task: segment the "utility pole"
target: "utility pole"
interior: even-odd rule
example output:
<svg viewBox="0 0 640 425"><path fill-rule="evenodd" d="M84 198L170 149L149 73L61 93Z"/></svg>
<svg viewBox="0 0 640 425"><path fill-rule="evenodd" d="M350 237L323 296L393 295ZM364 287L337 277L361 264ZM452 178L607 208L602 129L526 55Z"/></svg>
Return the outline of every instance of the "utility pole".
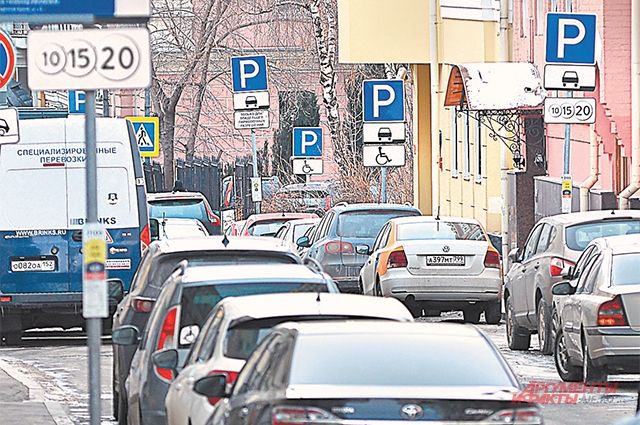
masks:
<svg viewBox="0 0 640 425"><path fill-rule="evenodd" d="M501 225L502 231L502 246L503 274L509 270L508 258L508 254L511 248L510 242L509 219L510 208L512 203L508 178L508 171L510 170L509 157L508 159L509 152L505 144L501 142L500 146L501 168L501 177L502 209L501 213L502 219ZM508 32L509 22L509 0L500 0L500 62L509 62L509 36Z"/></svg>
<svg viewBox="0 0 640 425"><path fill-rule="evenodd" d="M257 146L255 129L251 129L252 156L253 158L253 177L260 177L258 170ZM255 213L260 215L261 209L261 203L256 201L255 206Z"/></svg>

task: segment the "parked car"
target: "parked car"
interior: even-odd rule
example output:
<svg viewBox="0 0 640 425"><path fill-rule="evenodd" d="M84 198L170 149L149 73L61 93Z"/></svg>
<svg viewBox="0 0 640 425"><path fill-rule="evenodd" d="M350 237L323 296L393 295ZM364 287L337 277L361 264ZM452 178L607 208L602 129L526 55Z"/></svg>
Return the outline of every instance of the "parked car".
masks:
<svg viewBox="0 0 640 425"><path fill-rule="evenodd" d="M567 281L556 284L552 289L556 316L554 322L556 333L554 349L554 358L557 370L564 381L605 382L609 374L640 374L640 278L637 273L640 262L640 235L595 239L584 251L571 274L571 282Z"/></svg>
<svg viewBox="0 0 640 425"><path fill-rule="evenodd" d="M276 194L278 202L286 204L291 210L299 210L311 212L326 211L331 208L336 191L332 183L328 182L310 182L306 183L297 183L281 187Z"/></svg>
<svg viewBox="0 0 640 425"><path fill-rule="evenodd" d="M434 323L402 323L378 321L283 323L265 337L247 361L232 390L228 390L225 374L213 374L195 382L195 390L210 397L231 397L218 403L208 425L225 425L252 423L311 424L432 423L466 423L543 424L538 405L516 399L520 384L497 348L475 327L456 324ZM242 417L251 418L251 422L243 421Z"/></svg>
<svg viewBox="0 0 640 425"><path fill-rule="evenodd" d="M205 226L197 219L182 219L168 218L160 219L150 218L150 233L152 241L166 239L204 237L209 236L209 233Z"/></svg>
<svg viewBox="0 0 640 425"><path fill-rule="evenodd" d="M502 275L499 254L491 244L487 235L481 224L475 219L451 217L428 217L424 216L392 219L384 225L371 249L371 255L360 272L360 286L364 294L398 298L411 310L415 317L421 316L423 309L439 315L441 311L463 310L465 322L478 323L484 311L486 323L497 324L501 319L501 303Z"/></svg>
<svg viewBox="0 0 640 425"><path fill-rule="evenodd" d="M129 346L138 345L125 385L127 397L127 422L131 425L166 425L164 401L170 383L175 377L174 371L153 366L152 354L163 349L174 348L178 350L179 364L183 362L191 346L214 306L225 297L273 293L298 292L338 292L337 288L328 276L298 264L256 264L239 267L235 265L218 266L181 267L168 278L154 306L144 334L135 325L122 326L112 332L113 344Z"/></svg>
<svg viewBox="0 0 640 425"><path fill-rule="evenodd" d="M296 242L299 247L308 249L305 256L317 260L323 267L326 272L331 275L340 288L341 292L361 293L359 282L359 273L368 258L368 253L381 229L387 221L394 218L421 215L420 211L413 206L394 204L353 204L341 203L330 210L317 225L317 229L312 238L304 236Z"/></svg>
<svg viewBox="0 0 640 425"><path fill-rule="evenodd" d="M112 330L124 326L134 326L142 332L145 328L149 315L166 280L184 260L188 265L223 264L254 264L258 263L299 264L302 259L285 245L277 241L261 238L231 238L225 246L221 237L207 237L209 238L163 240L152 243L146 251L134 276L130 291L117 306L112 322ZM127 397L124 386L136 348L135 346L125 346L113 344L113 414L122 424L126 423Z"/></svg>
<svg viewBox="0 0 640 425"><path fill-rule="evenodd" d="M245 225L246 221L242 220L243 221L237 221L232 223L229 227L226 233L229 236L238 236L242 233L241 232Z"/></svg>
<svg viewBox="0 0 640 425"><path fill-rule="evenodd" d="M224 299L217 305L204 326L195 343L183 368L176 379L171 383L166 400L167 419L168 425L204 425L211 414L218 399L207 398L195 392L193 383L213 373L226 374L228 385L232 385L245 362L256 346L274 325L290 321L346 320L379 319L399 321L412 321L412 316L404 306L395 300L381 299L344 294L323 294L319 297L315 294L273 294L242 297L232 297ZM177 362L177 352L174 348L155 354L157 362L164 361L169 368L181 369Z"/></svg>
<svg viewBox="0 0 640 425"><path fill-rule="evenodd" d="M317 214L297 213L284 213L253 214L248 218L240 234L243 236L274 236L283 224L291 220L317 218Z"/></svg>
<svg viewBox="0 0 640 425"><path fill-rule="evenodd" d="M615 211L608 210L563 214L544 218L533 228L524 246L520 249L514 249L509 254L512 265L505 279L504 299L506 312L506 326L508 345L513 350L527 350L530 346L530 335L537 333L541 353L551 354L553 346L551 321L552 285L563 279L563 271L574 265L581 253L593 239L600 237L640 233L640 211L634 210Z"/></svg>
<svg viewBox="0 0 640 425"><path fill-rule="evenodd" d="M276 239L280 239L291 246L293 250L297 250L297 246L296 241L301 237L305 235L308 230L317 224L320 220L320 218L312 218L308 219L291 220L284 224L278 231L275 236Z"/></svg>
<svg viewBox="0 0 640 425"><path fill-rule="evenodd" d="M204 195L198 192L177 192L151 193L147 195L147 201L149 205L149 216L160 220L166 218L190 218L199 220L207 229L210 235L221 235L221 220L214 212L209 203Z"/></svg>

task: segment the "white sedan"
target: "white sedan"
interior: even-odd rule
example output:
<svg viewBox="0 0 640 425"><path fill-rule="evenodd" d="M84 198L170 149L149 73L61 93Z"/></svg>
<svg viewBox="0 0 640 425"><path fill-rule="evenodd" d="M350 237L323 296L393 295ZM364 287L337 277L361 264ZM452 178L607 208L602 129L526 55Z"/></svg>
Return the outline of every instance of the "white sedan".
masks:
<svg viewBox="0 0 640 425"><path fill-rule="evenodd" d="M500 257L480 223L473 219L450 217L432 217L422 216L391 219L381 230L373 246L368 249L370 256L360 273L360 288L365 295L392 297L399 299L411 310L415 317L421 316L423 310L439 314L443 311L462 310L466 322L478 323L483 311L488 324L498 324L501 319L502 278ZM358 248L365 250L367 246Z"/></svg>

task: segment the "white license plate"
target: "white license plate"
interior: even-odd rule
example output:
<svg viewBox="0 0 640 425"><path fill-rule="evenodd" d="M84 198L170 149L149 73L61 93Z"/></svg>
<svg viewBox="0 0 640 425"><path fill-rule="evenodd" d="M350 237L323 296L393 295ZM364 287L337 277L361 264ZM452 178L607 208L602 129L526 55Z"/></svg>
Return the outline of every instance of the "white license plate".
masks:
<svg viewBox="0 0 640 425"><path fill-rule="evenodd" d="M11 272L44 272L55 271L56 265L54 260L15 260L11 262Z"/></svg>
<svg viewBox="0 0 640 425"><path fill-rule="evenodd" d="M426 262L427 266L465 266L465 257L461 255L432 255L426 257Z"/></svg>

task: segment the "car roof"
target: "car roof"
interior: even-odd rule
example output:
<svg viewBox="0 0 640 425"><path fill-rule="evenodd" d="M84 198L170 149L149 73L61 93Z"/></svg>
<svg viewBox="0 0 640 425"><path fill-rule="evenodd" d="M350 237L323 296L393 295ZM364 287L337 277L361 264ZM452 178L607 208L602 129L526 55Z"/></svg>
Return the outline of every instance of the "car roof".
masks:
<svg viewBox="0 0 640 425"><path fill-rule="evenodd" d="M478 329L470 325L464 325L456 323L426 323L422 322L404 323L381 321L365 321L306 322L290 322L278 326L280 327L293 330L302 335L347 335L370 334L392 334L397 335L401 334L445 336L460 337L476 337L481 335Z"/></svg>
<svg viewBox="0 0 640 425"><path fill-rule="evenodd" d="M564 214L560 214L543 218L544 221L562 224L566 226L585 222L596 221L603 219L620 219L631 218L640 219L640 210L601 210L599 211L589 211Z"/></svg>
<svg viewBox="0 0 640 425"><path fill-rule="evenodd" d="M317 214L303 213L296 213L282 212L280 213L275 213L255 214L251 215L246 221L256 222L263 221L272 220L282 218L296 219L313 218L317 218Z"/></svg>
<svg viewBox="0 0 640 425"><path fill-rule="evenodd" d="M147 200L150 201L166 200L177 199L203 199L205 198L203 194L199 192L185 192L179 191L177 192L171 192L149 193L147 195Z"/></svg>
<svg viewBox="0 0 640 425"><path fill-rule="evenodd" d="M185 284L209 281L214 281L222 283L231 283L257 281L263 282L272 281L294 281L301 282L305 281L322 283L320 282L326 282L326 278L322 275L315 272L306 266L298 264L247 264L240 267L236 265L208 265L189 267L185 270L182 280Z"/></svg>
<svg viewBox="0 0 640 425"><path fill-rule="evenodd" d="M438 220L433 216L414 216L412 217L400 217L389 220L393 223L398 224L423 223L428 223L440 221L445 222L467 223L470 224L479 224L478 220L471 218L460 217L450 216L440 216Z"/></svg>
<svg viewBox="0 0 640 425"><path fill-rule="evenodd" d="M640 253L640 234L635 234L631 235L621 235L595 239L592 243L601 245L603 248L611 250L614 255L618 254L633 253Z"/></svg>
<svg viewBox="0 0 640 425"><path fill-rule="evenodd" d="M235 251L240 250L263 251L290 253L295 254L288 245L281 240L273 238L251 237L236 237L232 236L227 238L228 243L226 246L223 242L225 238L221 236L210 236L206 237L170 239L153 242L161 253L167 253L201 251L210 251L214 250L223 251Z"/></svg>
<svg viewBox="0 0 640 425"><path fill-rule="evenodd" d="M220 304L225 311L225 316L232 320L240 318L257 319L276 317L311 315L346 315L352 317L365 317L407 321L413 321L411 314L403 304L394 298L365 297L360 295L325 293L320 294L312 293L289 293L285 294L270 294L239 297L229 297L222 300Z"/></svg>
<svg viewBox="0 0 640 425"><path fill-rule="evenodd" d="M399 204L393 204L389 203L385 204L377 203L366 203L350 204L344 203L346 204L339 204L331 209L336 210L342 212L354 211L373 210L398 210L415 211L419 212L418 208L411 205Z"/></svg>
<svg viewBox="0 0 640 425"><path fill-rule="evenodd" d="M313 218L301 219L297 219L289 221L290 224L294 226L304 224L313 224L318 223L321 219L317 217Z"/></svg>

